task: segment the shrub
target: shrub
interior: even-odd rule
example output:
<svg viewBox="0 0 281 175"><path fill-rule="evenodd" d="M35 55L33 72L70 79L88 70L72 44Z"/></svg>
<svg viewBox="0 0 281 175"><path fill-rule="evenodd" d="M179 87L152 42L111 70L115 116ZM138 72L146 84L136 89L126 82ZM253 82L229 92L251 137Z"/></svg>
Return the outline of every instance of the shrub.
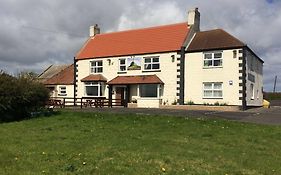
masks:
<svg viewBox="0 0 281 175"><path fill-rule="evenodd" d="M19 77L14 77L3 72L0 72L0 95L1 93L0 100L0 121L11 121L20 120L25 118L30 117L31 113L32 112L36 111L44 106L49 97L49 93L48 89L44 87L44 85L36 81L33 77L25 76L20 75Z"/></svg>
<svg viewBox="0 0 281 175"><path fill-rule="evenodd" d="M186 103L188 105L194 105L195 103L191 100Z"/></svg>

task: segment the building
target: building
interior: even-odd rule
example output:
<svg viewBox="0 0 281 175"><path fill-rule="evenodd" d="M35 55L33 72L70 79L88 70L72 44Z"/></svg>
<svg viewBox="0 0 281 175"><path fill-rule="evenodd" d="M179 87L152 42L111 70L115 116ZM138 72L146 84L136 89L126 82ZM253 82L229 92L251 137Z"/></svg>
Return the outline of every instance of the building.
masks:
<svg viewBox="0 0 281 175"><path fill-rule="evenodd" d="M74 68L73 64L69 65L51 65L38 76L39 81L41 81L50 91L50 96L52 97L59 98L63 98L68 97L73 98L74 96Z"/></svg>
<svg viewBox="0 0 281 175"><path fill-rule="evenodd" d="M191 102L197 104L220 104L240 106L244 108L247 106L262 106L262 71L263 61L245 44L221 29L200 32L200 14L197 8L188 12L187 22L168 25L126 31L107 33L100 33L100 28L96 25L90 27L90 37L75 57L75 84L74 89L75 93L75 97L94 97L92 98L102 97L110 99L125 99L126 102L133 103L137 103L137 107L158 107L162 105L180 104L181 105Z"/></svg>

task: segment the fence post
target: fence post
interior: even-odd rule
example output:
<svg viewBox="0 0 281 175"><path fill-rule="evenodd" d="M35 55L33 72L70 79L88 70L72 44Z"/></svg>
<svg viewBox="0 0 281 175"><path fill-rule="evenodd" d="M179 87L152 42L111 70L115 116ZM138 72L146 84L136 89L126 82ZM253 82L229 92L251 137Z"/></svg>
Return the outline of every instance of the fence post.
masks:
<svg viewBox="0 0 281 175"><path fill-rule="evenodd" d="M65 102L66 102L65 98L63 98L63 108L65 108Z"/></svg>
<svg viewBox="0 0 281 175"><path fill-rule="evenodd" d="M83 96L81 99L80 107L82 110L82 104Z"/></svg>

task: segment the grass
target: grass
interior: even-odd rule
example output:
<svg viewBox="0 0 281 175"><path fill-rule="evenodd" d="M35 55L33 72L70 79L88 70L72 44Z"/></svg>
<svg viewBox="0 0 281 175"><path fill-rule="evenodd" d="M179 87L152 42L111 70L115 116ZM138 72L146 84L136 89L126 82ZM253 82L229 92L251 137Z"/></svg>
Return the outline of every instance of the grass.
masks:
<svg viewBox="0 0 281 175"><path fill-rule="evenodd" d="M70 112L62 112L54 116L39 118L17 122L0 124L0 174L24 175L29 174L101 174L134 174L139 175L168 174L173 175L180 174L184 175L189 174L281 174L280 164L281 160L281 127L250 124L219 120L184 118L163 116L121 115L94 113Z"/></svg>

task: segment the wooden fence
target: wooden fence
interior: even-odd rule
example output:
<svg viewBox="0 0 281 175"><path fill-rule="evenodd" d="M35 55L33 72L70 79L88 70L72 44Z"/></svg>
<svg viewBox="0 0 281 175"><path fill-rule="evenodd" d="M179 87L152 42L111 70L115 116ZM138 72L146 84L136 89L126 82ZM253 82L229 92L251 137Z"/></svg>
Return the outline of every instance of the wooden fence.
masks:
<svg viewBox="0 0 281 175"><path fill-rule="evenodd" d="M48 107L52 106L55 107L59 107L61 108L79 106L80 108L93 107L99 108L106 107L114 107L118 106L123 107L127 107L127 104L125 100L119 99L108 99L99 97L95 98L91 97L74 98L66 97L65 98L59 97L50 97L50 98L47 104Z"/></svg>

